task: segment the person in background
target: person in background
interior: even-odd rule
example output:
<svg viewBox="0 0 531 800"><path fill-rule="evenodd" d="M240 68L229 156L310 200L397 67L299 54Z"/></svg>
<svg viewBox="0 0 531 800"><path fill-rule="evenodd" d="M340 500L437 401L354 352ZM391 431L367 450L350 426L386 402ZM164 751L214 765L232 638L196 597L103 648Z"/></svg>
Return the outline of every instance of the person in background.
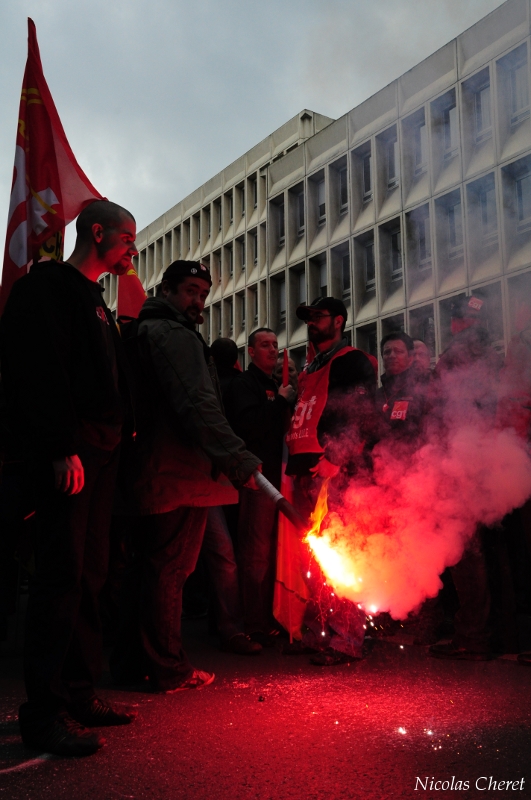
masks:
<svg viewBox="0 0 531 800"><path fill-rule="evenodd" d="M434 371L434 382L441 437L461 424L494 427L498 401L497 390L501 359L492 346L489 334L483 323L483 301L475 296L459 296L453 302L451 308L451 342L441 356ZM485 550L486 528L479 528L469 544L461 560L450 569L460 605L454 619L455 634L449 644L435 644L428 649L431 656L443 659L480 661L492 658L490 618L491 602Z"/></svg>
<svg viewBox="0 0 531 800"><path fill-rule="evenodd" d="M431 358L429 349L423 340L414 338L413 341L414 345L413 360L412 365L420 374L424 374L429 377L431 374Z"/></svg>
<svg viewBox="0 0 531 800"><path fill-rule="evenodd" d="M270 328L260 328L251 333L247 349L251 360L249 367L241 376L234 379L224 399L228 419L236 433L245 441L247 447L263 461L263 474L276 488L280 488L283 443L295 397L293 386L279 387L273 377L278 358L278 344L276 335ZM276 568L277 514L275 505L265 494L249 491L245 486L240 492L237 551L243 603L245 629L252 639L265 647L274 644L278 629L273 617L273 594Z"/></svg>
<svg viewBox="0 0 531 800"><path fill-rule="evenodd" d="M288 358L288 365L289 383L295 392L297 392L298 384L298 372L294 361L292 358ZM273 374L273 379L277 382L278 386L282 386L284 360L283 356L278 358Z"/></svg>

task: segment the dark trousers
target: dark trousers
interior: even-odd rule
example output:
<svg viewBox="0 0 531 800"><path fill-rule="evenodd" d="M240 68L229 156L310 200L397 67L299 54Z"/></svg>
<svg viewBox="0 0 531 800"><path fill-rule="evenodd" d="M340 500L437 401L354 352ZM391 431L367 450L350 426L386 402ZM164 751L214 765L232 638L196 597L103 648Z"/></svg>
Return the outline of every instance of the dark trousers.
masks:
<svg viewBox="0 0 531 800"><path fill-rule="evenodd" d="M215 594L217 627L222 640L227 641L235 635L243 633L244 629L237 568L232 541L222 507L209 507L202 549L202 553Z"/></svg>
<svg viewBox="0 0 531 800"><path fill-rule="evenodd" d="M258 631L269 632L274 624L272 608L276 567L277 525L277 514L275 504L262 492L243 488L240 493L240 506L238 528L238 560L245 626L246 632L250 634Z"/></svg>
<svg viewBox="0 0 531 800"><path fill-rule="evenodd" d="M457 564L450 569L460 606L454 618L455 634L454 639L457 645L472 651L484 652L490 650L490 638L489 619L491 602L486 561L481 536L481 530L478 530L468 545L462 558Z"/></svg>
<svg viewBox="0 0 531 800"><path fill-rule="evenodd" d="M138 539L136 556L141 575L140 588L140 639L145 656L148 675L154 688L163 691L171 690L192 674L193 669L183 649L181 632L182 592L185 581L194 570L202 544L208 508L180 507L170 512L144 517L142 534Z"/></svg>
<svg viewBox="0 0 531 800"><path fill-rule="evenodd" d="M25 634L24 671L29 709L37 714L50 714L67 707L70 702L78 702L91 697L101 673L101 627L99 613L99 595L106 579L108 560L110 519L118 460L118 448L109 452L86 446L78 452L84 468L85 484L80 494L70 496L54 488L54 476L51 464L37 465L32 473L37 523L34 541L35 575L31 582Z"/></svg>

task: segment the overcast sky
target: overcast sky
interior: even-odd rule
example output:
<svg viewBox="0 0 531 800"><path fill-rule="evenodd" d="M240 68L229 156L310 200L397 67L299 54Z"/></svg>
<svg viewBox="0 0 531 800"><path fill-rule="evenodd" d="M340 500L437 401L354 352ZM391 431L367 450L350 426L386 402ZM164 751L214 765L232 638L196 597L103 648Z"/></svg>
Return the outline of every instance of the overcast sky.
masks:
<svg viewBox="0 0 531 800"><path fill-rule="evenodd" d="M305 107L336 119L384 86L500 5L500 0L261 0L24 0L0 0L0 95L3 104L0 119L0 238L3 248L12 175L20 92L27 53L27 15L35 20L44 73L75 156L96 188L104 195L130 209L142 228Z"/></svg>

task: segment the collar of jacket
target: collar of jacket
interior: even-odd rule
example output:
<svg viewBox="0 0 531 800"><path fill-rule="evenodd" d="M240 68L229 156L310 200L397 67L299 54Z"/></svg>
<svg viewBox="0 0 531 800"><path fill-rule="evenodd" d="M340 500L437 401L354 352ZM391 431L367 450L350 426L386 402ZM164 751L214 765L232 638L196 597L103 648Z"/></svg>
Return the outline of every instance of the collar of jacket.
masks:
<svg viewBox="0 0 531 800"><path fill-rule="evenodd" d="M306 370L310 374L320 369L342 348L348 346L348 339L345 337L331 349L324 352L318 352Z"/></svg>
<svg viewBox="0 0 531 800"><path fill-rule="evenodd" d="M249 365L248 370L251 374L259 380L266 385L272 385L276 390L278 387L272 376L269 376L259 368L255 364L251 362Z"/></svg>
<svg viewBox="0 0 531 800"><path fill-rule="evenodd" d="M381 377L382 386L388 395L393 395L399 393L403 393L409 385L409 384L414 382L415 378L415 374L414 374L410 367L397 375L388 375L384 372Z"/></svg>
<svg viewBox="0 0 531 800"><path fill-rule="evenodd" d="M197 329L194 323L192 323L168 301L162 297L154 297L146 300L139 314L138 319L139 323L148 319L165 319L176 322L188 329L196 335L203 347L206 362L208 363L210 358L210 349Z"/></svg>

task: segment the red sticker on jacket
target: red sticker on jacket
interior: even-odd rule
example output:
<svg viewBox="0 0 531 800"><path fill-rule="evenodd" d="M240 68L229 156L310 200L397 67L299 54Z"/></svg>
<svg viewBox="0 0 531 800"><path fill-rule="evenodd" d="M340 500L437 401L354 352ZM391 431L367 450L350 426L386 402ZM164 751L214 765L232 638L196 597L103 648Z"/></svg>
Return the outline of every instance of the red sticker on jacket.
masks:
<svg viewBox="0 0 531 800"><path fill-rule="evenodd" d="M272 390L268 390L266 389L267 400L274 401L276 396L274 391Z"/></svg>
<svg viewBox="0 0 531 800"><path fill-rule="evenodd" d="M392 410L390 420L405 420L407 415L408 405L408 401L395 401L394 405Z"/></svg>

